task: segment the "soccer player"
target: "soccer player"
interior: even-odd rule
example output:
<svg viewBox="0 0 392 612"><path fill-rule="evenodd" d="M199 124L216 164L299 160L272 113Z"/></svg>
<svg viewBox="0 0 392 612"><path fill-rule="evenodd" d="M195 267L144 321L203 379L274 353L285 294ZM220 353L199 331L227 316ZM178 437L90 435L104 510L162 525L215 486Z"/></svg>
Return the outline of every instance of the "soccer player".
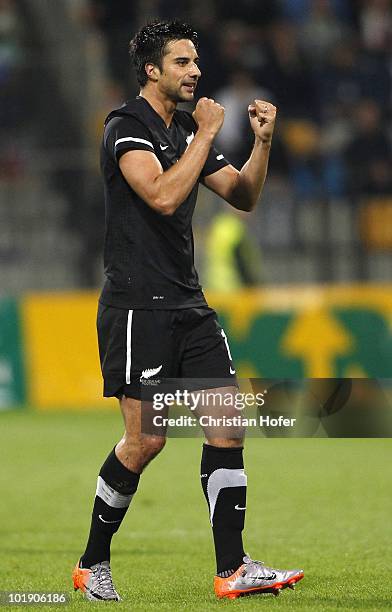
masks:
<svg viewBox="0 0 392 612"><path fill-rule="evenodd" d="M125 424L125 433L106 459L99 473L87 547L73 571L74 588L83 590L88 600L120 600L113 583L110 566L110 547L112 536L118 529L136 492L143 469L164 448L165 436L142 434L141 383L147 379L183 378L227 381L210 385L219 393L236 393L237 383L226 337L217 320L215 312L207 305L194 267L193 254L192 218L200 182L240 210L251 211L258 201L266 175L276 110L272 104L259 100L251 101L248 107L250 125L255 135L254 147L242 170L236 170L212 144L224 121L224 108L212 99L203 98L198 101L193 115L176 109L178 102L192 102L200 75L196 33L187 25L176 21L149 23L137 33L129 45L141 90L137 97L109 114L105 123L101 157L106 203L105 269L106 281L100 297L97 323L101 364L104 381L104 397L118 397ZM304 576L302 570L277 570L252 560L244 552L242 541L246 504L246 478L243 461L243 437L225 435L211 427L202 451L201 484L207 501L215 548L217 567L214 585L217 596L234 598L246 593L273 592L294 584Z"/></svg>

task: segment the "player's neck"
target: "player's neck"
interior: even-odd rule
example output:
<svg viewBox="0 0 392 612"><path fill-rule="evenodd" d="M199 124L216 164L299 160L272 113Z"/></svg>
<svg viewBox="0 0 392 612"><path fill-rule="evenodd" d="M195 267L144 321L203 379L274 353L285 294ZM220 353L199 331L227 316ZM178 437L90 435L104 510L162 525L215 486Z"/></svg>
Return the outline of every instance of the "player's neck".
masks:
<svg viewBox="0 0 392 612"><path fill-rule="evenodd" d="M162 99L162 97L157 95L154 91L146 87L140 91L140 96L147 100L147 101L160 116L168 127L170 126L177 104L171 100L167 99Z"/></svg>

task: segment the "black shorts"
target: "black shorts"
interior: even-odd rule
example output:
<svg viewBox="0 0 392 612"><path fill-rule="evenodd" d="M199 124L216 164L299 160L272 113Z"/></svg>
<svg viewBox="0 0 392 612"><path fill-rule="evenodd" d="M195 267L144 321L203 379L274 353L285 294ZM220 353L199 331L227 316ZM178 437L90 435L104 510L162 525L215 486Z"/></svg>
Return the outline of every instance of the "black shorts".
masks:
<svg viewBox="0 0 392 612"><path fill-rule="evenodd" d="M218 322L216 312L207 306L177 310L128 310L117 308L99 303L97 325L101 368L104 381L104 397L129 397L141 400L143 381L159 378L163 383L165 379L205 379L199 384L194 380L193 389L212 388L233 385L237 386L235 371L225 333Z"/></svg>

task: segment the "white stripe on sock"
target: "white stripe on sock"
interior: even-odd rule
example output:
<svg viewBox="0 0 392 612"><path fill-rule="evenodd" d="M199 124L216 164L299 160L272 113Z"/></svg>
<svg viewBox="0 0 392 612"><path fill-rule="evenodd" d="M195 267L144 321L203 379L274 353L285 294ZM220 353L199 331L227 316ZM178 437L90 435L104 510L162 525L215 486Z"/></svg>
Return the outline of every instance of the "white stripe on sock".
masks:
<svg viewBox="0 0 392 612"><path fill-rule="evenodd" d="M101 476L98 476L96 492L96 496L100 497L105 503L114 508L127 508L132 500L133 494L127 495L123 495L116 491L109 485L103 480Z"/></svg>
<svg viewBox="0 0 392 612"><path fill-rule="evenodd" d="M207 485L207 490L210 512L210 520L212 526L213 524L213 519L215 508L219 493L224 488L247 486L247 477L243 469L235 469L219 468L210 474Z"/></svg>

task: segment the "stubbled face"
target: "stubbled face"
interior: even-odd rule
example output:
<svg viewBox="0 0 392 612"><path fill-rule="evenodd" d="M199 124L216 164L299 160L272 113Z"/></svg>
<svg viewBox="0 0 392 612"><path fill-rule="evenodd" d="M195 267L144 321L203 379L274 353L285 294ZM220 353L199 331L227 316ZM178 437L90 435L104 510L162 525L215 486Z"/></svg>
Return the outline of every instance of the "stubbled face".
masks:
<svg viewBox="0 0 392 612"><path fill-rule="evenodd" d="M174 102L179 102L192 101L194 97L194 92L201 74L198 64L199 60L196 50L192 41L185 39L172 41L166 44L166 52L163 58L162 65L162 70L158 72L158 76L157 85L162 94Z"/></svg>

